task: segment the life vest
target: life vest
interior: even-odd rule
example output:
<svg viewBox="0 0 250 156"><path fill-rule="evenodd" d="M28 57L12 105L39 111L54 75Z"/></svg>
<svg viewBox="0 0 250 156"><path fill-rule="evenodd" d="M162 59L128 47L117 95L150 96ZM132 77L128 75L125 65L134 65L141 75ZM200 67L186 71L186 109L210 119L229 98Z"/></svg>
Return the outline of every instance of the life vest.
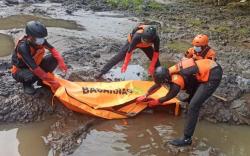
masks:
<svg viewBox="0 0 250 156"><path fill-rule="evenodd" d="M45 47L43 46L39 46L39 49L35 49L34 47L30 46L29 45L31 55L37 65L41 65L40 64L42 61L43 57L45 53ZM27 36L24 36L24 37L17 41L14 53L15 53L17 58L15 58L16 60L24 62L22 56L21 56L19 51L18 50L18 46L23 42L27 42ZM13 74L16 73L19 68L17 64L13 64L11 71Z"/></svg>
<svg viewBox="0 0 250 156"><path fill-rule="evenodd" d="M148 26L149 25L141 25L136 28L138 29L133 30L133 32L129 34L128 35L128 41L130 44L135 33L142 34L144 30L144 28ZM152 46L153 43L152 43L141 42L137 44L136 47L139 48L146 48Z"/></svg>
<svg viewBox="0 0 250 156"><path fill-rule="evenodd" d="M215 60L216 58L216 52L212 49L209 47L208 48L203 51L204 52L199 53L195 52L194 48L189 48L187 52L185 53L185 57L189 58L193 58L194 60L207 59Z"/></svg>
<svg viewBox="0 0 250 156"><path fill-rule="evenodd" d="M184 79L181 75L177 74L173 74L172 76L171 74L171 82L176 84L180 86L181 89L184 89L185 87Z"/></svg>
<svg viewBox="0 0 250 156"><path fill-rule="evenodd" d="M211 69L219 65L214 61L209 59L203 59L194 61L194 59L192 58L190 59L182 60L182 61L175 65L169 68L170 75L171 74L179 74L185 77L194 76L195 76L198 81L201 82L206 82L208 81Z"/></svg>

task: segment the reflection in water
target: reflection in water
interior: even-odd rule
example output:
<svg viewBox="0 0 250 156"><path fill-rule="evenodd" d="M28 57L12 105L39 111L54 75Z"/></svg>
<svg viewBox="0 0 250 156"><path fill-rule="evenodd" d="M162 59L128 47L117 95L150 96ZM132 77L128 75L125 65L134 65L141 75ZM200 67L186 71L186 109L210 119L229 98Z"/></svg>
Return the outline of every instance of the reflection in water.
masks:
<svg viewBox="0 0 250 156"><path fill-rule="evenodd" d="M18 128L9 129L9 130L4 129L4 131L1 127L0 138L0 148L1 146L0 155L3 156L17 156L19 155L18 148L17 148L19 143L17 139L16 138L16 134L18 130Z"/></svg>
<svg viewBox="0 0 250 156"><path fill-rule="evenodd" d="M54 122L54 119L46 121L29 124L23 125L9 125L5 126L1 125L0 128L0 148L1 146L0 155L3 156L45 156L52 155L51 151L49 151L49 147L45 145L43 140L42 138L43 136L47 136L49 130L49 126Z"/></svg>
<svg viewBox="0 0 250 156"><path fill-rule="evenodd" d="M86 139L73 155L73 156L88 155L101 155L105 156L116 155L122 156L139 155L152 155L163 156L168 154L168 149L163 148L163 144L176 137L178 137L183 134L184 118L182 117L175 117L162 112L156 112L152 114L146 114L144 113L132 119L120 120L105 121L99 125L96 126L88 135ZM196 150L192 151L193 155L209 155L209 150L211 146L219 149L219 150L229 156L247 156L250 152L249 146L250 142L249 138L250 136L249 132L250 128L242 126L230 126L222 124L213 124L203 121L198 124L195 135L198 140L194 139L194 143L196 144ZM189 153L181 153L181 155L189 155Z"/></svg>
<svg viewBox="0 0 250 156"><path fill-rule="evenodd" d="M141 80L145 79L146 74L147 74L143 67L139 65L128 65L127 71L125 73L121 73L121 69L120 67L109 70L111 71L104 76L104 77L112 80L120 79L121 80Z"/></svg>

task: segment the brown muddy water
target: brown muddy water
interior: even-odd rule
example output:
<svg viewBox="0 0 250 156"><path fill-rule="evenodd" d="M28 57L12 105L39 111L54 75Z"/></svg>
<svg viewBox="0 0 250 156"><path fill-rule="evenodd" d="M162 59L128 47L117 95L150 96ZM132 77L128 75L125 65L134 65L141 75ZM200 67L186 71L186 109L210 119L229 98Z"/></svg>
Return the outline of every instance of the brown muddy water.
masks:
<svg viewBox="0 0 250 156"><path fill-rule="evenodd" d="M44 156L51 155L51 152L48 146L45 145L42 137L48 136L47 135L50 129L50 125L55 122L56 118L52 117L50 119L40 122L36 122L36 123L21 125L11 124L5 125L7 124L1 125L0 126L0 148L1 146L0 155L3 156L35 156L33 155L40 156Z"/></svg>
<svg viewBox="0 0 250 156"><path fill-rule="evenodd" d="M80 25L79 25L74 21L65 20L59 19L54 19L47 17L42 17L30 15L26 15L22 14L24 15L12 15L4 18L0 18L0 29L3 30L17 28L24 28L27 22L29 21L36 20L41 22L47 26L48 27L56 27L68 29L79 30L84 30L84 27Z"/></svg>
<svg viewBox="0 0 250 156"><path fill-rule="evenodd" d="M121 120L107 120L96 126L92 129L80 146L71 156L90 155L94 155L113 156L118 155L122 156L147 155L154 155L159 156L168 155L167 150L163 146L164 143L182 134L184 119L183 117L175 117L171 115L167 115L166 112L159 111L155 112L148 110L148 112L131 119ZM202 121L198 125L195 135L196 138L194 142L198 147L196 151L194 151L194 155L208 155L208 151L211 146L217 148L226 155L231 156L248 156L250 153L249 143L250 145L250 138L249 127L241 126L231 126L223 124L214 124ZM53 152L43 142L42 137L47 135L50 125L56 120L52 119L48 119L48 120L41 122L24 125L10 125L0 126L0 155L3 156L53 156ZM180 155L189 155L184 153Z"/></svg>
<svg viewBox="0 0 250 156"><path fill-rule="evenodd" d="M79 25L74 21L60 19L56 19L41 17L30 15L12 15L4 18L0 18L0 30L16 29L23 28L24 28L27 22L33 20L37 20L41 22L47 26L48 27L54 27L67 29L74 30L80 30L78 31L85 30L85 28L81 25ZM12 52L14 48L14 43L13 39L9 36L4 34L0 34L0 46L1 48L0 53L0 57L7 56L12 53Z"/></svg>
<svg viewBox="0 0 250 156"><path fill-rule="evenodd" d="M0 33L0 48L1 46L0 53L0 57L6 56L10 54L14 49L14 42L11 36L3 34Z"/></svg>

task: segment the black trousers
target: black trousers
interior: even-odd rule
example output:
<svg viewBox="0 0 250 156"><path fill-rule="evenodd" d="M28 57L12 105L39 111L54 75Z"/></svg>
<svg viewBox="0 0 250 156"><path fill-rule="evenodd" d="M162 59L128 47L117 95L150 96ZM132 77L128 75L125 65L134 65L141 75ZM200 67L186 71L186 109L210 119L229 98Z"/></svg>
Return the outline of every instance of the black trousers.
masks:
<svg viewBox="0 0 250 156"><path fill-rule="evenodd" d="M39 78L35 75L32 73L32 71L27 68L22 68L24 69L19 69L16 73L12 75L14 79L18 82L29 84L32 84L39 80ZM48 55L46 55L43 59L40 65L41 68L46 72L53 72L57 66L58 64L56 59L50 54Z"/></svg>
<svg viewBox="0 0 250 156"><path fill-rule="evenodd" d="M130 43L129 42L125 42L127 43L119 50L118 54L112 57L105 66L101 69L101 73L104 74L106 74L110 69L121 61L125 59L126 54L129 48ZM145 48L140 48L146 55L151 61L153 57L153 54L154 50L152 46ZM158 58L156 65L156 67L160 66L160 63Z"/></svg>
<svg viewBox="0 0 250 156"><path fill-rule="evenodd" d="M219 86L222 76L223 72L221 67L219 66L217 66L210 71L210 74L208 82L204 83L200 83L197 87L195 93L193 94L189 104L187 116L187 118L184 130L184 136L188 137L192 137L196 126L199 115L199 112L202 105L215 91L218 86Z"/></svg>

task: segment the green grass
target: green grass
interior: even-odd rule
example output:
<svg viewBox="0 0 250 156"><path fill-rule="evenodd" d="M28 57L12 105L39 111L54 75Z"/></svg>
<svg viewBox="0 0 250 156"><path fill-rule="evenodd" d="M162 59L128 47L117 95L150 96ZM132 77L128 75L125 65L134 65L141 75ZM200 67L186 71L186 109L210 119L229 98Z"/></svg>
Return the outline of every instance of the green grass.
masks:
<svg viewBox="0 0 250 156"><path fill-rule="evenodd" d="M159 10L164 10L164 9L163 5L154 1L150 1L148 5L150 9L156 10L161 11Z"/></svg>
<svg viewBox="0 0 250 156"><path fill-rule="evenodd" d="M111 7L116 8L132 10L138 13L144 12L143 11L144 9L155 10L159 11L164 9L163 5L160 4L152 0L150 0L145 4L143 0L106 0L106 4L107 2ZM146 5L146 9L145 7Z"/></svg>
<svg viewBox="0 0 250 156"><path fill-rule="evenodd" d="M174 42L169 42L167 45L168 48L173 50L177 52L178 53L185 53L183 52L187 51L187 49L191 47L191 44L188 43L184 41L172 41Z"/></svg>
<svg viewBox="0 0 250 156"><path fill-rule="evenodd" d="M209 29L210 31L222 33L228 33L230 31L230 27L224 23L221 23L219 26L219 24L215 26L211 26Z"/></svg>
<svg viewBox="0 0 250 156"><path fill-rule="evenodd" d="M167 33L172 33L177 32L177 29L173 27L163 27L162 30L162 32Z"/></svg>
<svg viewBox="0 0 250 156"><path fill-rule="evenodd" d="M250 32L250 28L241 28L236 31L242 36L249 36Z"/></svg>
<svg viewBox="0 0 250 156"><path fill-rule="evenodd" d="M190 19L188 22L189 24L196 27L200 27L203 23L202 20L198 19Z"/></svg>

